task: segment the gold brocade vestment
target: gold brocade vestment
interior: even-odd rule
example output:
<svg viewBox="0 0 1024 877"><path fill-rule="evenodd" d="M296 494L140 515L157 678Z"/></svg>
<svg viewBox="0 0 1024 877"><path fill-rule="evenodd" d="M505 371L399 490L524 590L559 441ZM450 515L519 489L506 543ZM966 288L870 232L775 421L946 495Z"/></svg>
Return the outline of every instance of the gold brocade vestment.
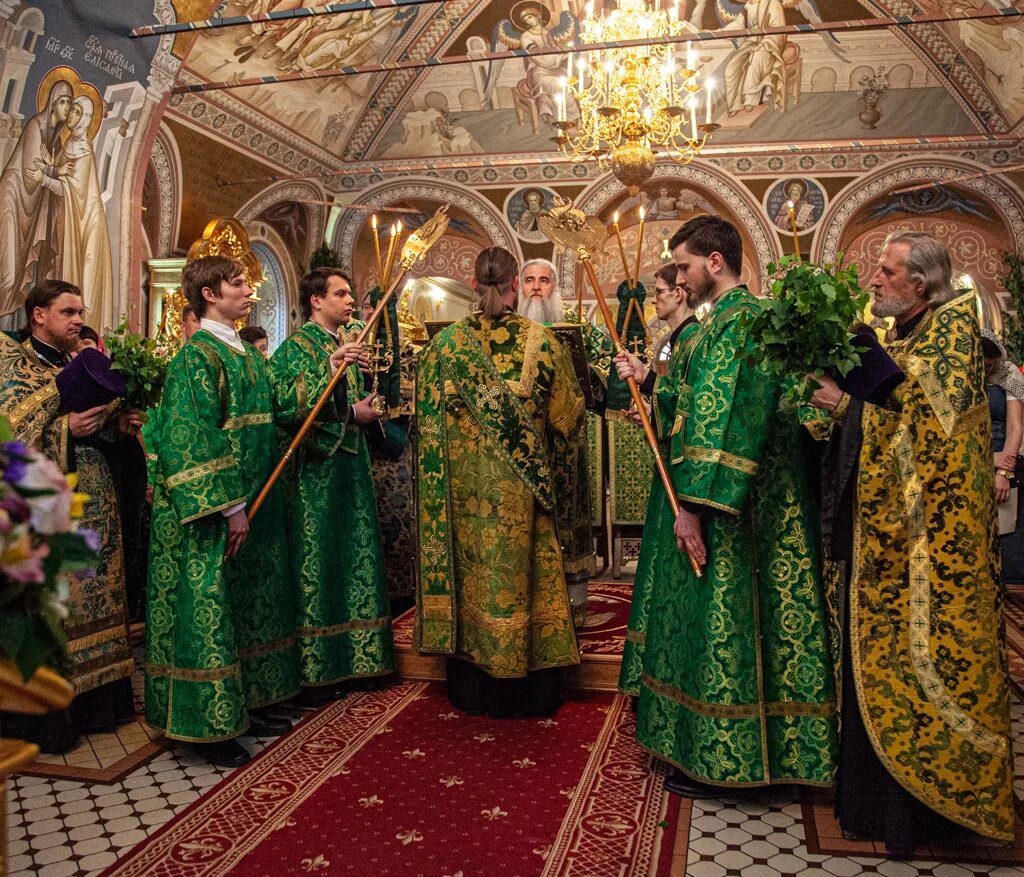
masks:
<svg viewBox="0 0 1024 877"><path fill-rule="evenodd" d="M1014 823L1007 670L994 499L992 452L979 332L972 295L958 298L929 312L911 335L887 348L908 376L883 407L864 405L857 491L849 621L853 670L861 714L874 749L886 769L909 792L939 814L986 836L1012 841Z"/></svg>

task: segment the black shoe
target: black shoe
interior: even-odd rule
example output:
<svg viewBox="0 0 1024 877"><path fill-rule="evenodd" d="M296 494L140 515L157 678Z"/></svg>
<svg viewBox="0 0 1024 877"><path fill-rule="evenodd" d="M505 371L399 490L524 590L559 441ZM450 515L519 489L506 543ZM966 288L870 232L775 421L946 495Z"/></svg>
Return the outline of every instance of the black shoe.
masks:
<svg viewBox="0 0 1024 877"><path fill-rule="evenodd" d="M195 743L192 747L197 754L211 764L222 767L235 768L243 766L251 760L249 753L235 738L229 740L207 743Z"/></svg>
<svg viewBox="0 0 1024 877"><path fill-rule="evenodd" d="M687 776L677 769L673 769L665 778L664 787L667 791L692 799L708 799L719 798L734 795L734 790L703 783Z"/></svg>
<svg viewBox="0 0 1024 877"><path fill-rule="evenodd" d="M292 724L288 719L270 715L264 712L250 711L250 726L247 734L258 737L277 737L285 734L292 730Z"/></svg>
<svg viewBox="0 0 1024 877"><path fill-rule="evenodd" d="M316 708L343 697L346 692L343 688L341 683L328 685L305 687L291 701L300 708Z"/></svg>

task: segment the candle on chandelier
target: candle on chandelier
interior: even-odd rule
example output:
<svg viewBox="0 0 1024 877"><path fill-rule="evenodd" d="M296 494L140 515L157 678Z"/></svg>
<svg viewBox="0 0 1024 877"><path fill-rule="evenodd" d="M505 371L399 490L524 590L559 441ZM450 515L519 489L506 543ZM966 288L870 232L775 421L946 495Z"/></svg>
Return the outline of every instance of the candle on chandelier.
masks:
<svg viewBox="0 0 1024 877"><path fill-rule="evenodd" d="M571 51L574 43L570 42L567 47L567 60L566 77L571 79L572 73L572 61L573 57Z"/></svg>
<svg viewBox="0 0 1024 877"><path fill-rule="evenodd" d="M557 119L560 123L566 121L566 111L565 107L566 97L563 84L563 92L556 94L557 112Z"/></svg>
<svg viewBox="0 0 1024 877"><path fill-rule="evenodd" d="M798 261L801 259L799 240L799 235L796 218L795 209L795 203L791 200L787 200L786 205L792 230L794 249L794 253Z"/></svg>
<svg viewBox="0 0 1024 877"><path fill-rule="evenodd" d="M693 54L692 41L687 41L686 48L687 67L686 69L691 71L694 70L694 59Z"/></svg>
<svg viewBox="0 0 1024 877"><path fill-rule="evenodd" d="M692 138L695 142L698 138L696 99L691 98L689 102Z"/></svg>
<svg viewBox="0 0 1024 877"><path fill-rule="evenodd" d="M605 103L606 106L610 105L611 83L611 78L612 64L610 60L605 62L604 69L606 76Z"/></svg>
<svg viewBox="0 0 1024 877"><path fill-rule="evenodd" d="M706 124L710 125L712 121L712 96L714 88L714 80L708 79L705 85L706 95Z"/></svg>

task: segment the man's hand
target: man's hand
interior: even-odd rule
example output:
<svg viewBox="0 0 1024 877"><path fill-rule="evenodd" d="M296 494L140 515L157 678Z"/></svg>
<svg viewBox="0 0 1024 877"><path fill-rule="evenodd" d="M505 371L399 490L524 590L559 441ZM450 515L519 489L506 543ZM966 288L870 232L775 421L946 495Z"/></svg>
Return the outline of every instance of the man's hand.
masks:
<svg viewBox="0 0 1024 877"><path fill-rule="evenodd" d="M821 385L814 392L810 401L812 406L828 411L834 410L843 396L843 392L831 377L811 375L810 379Z"/></svg>
<svg viewBox="0 0 1024 877"><path fill-rule="evenodd" d="M702 568L706 565L707 554L703 538L701 525L702 521L700 514L692 513L681 507L674 525L674 532L679 550L688 553Z"/></svg>
<svg viewBox="0 0 1024 877"><path fill-rule="evenodd" d="M338 347L330 357L332 371L346 367L355 363L359 364L361 370L370 368L364 345L353 342L348 342Z"/></svg>
<svg viewBox="0 0 1024 877"><path fill-rule="evenodd" d="M118 412L117 420L117 427L120 432L130 435L137 435L143 426L143 422L138 411L129 410Z"/></svg>
<svg viewBox="0 0 1024 877"><path fill-rule="evenodd" d="M1012 451L1008 450L1004 450L994 454L994 462L995 468L1001 468L1010 471L1015 471L1017 463L1017 455Z"/></svg>
<svg viewBox="0 0 1024 877"><path fill-rule="evenodd" d="M626 413L629 419L636 424L642 426L643 421L642 421L639 410L634 406L632 404ZM650 419L651 411L651 407L645 403L644 407L648 415L648 419Z"/></svg>
<svg viewBox="0 0 1024 877"><path fill-rule="evenodd" d="M72 436L76 438L83 438L93 435L102 427L106 420L106 405L100 405L82 412L74 412L69 415L69 426Z"/></svg>
<svg viewBox="0 0 1024 877"><path fill-rule="evenodd" d="M1009 480L1004 476L997 474L995 476L995 497L997 504L1001 504L1009 499L1011 491Z"/></svg>
<svg viewBox="0 0 1024 877"><path fill-rule="evenodd" d="M360 426L365 426L376 421L380 420L380 415L374 411L371 404L378 394L374 392L352 405L355 423Z"/></svg>
<svg viewBox="0 0 1024 877"><path fill-rule="evenodd" d="M227 517L228 535L226 548L224 556L226 560L236 555L245 541L249 532L249 525L244 508Z"/></svg>
<svg viewBox="0 0 1024 877"><path fill-rule="evenodd" d="M645 365L634 355L627 351L623 350L614 357L613 361L620 379L626 381L629 377L633 377L638 383L642 383L650 369Z"/></svg>

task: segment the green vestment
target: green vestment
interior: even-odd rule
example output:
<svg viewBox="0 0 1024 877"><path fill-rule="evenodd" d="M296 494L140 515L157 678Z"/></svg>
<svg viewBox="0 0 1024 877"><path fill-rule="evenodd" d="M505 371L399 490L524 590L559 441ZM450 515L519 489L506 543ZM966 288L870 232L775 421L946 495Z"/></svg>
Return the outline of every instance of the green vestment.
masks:
<svg viewBox="0 0 1024 877"><path fill-rule="evenodd" d="M328 684L350 678L383 675L395 670L391 623L385 586L379 528L366 439L358 425L341 423L332 401L327 404L331 414L313 428L298 451L288 477L288 532L293 581L297 583L299 648L302 684L311 686ZM309 321L282 343L270 361L280 424L292 435L298 429L330 381L329 358L338 344L323 327ZM347 370L348 400L356 401L362 374L354 365Z"/></svg>
<svg viewBox="0 0 1024 877"><path fill-rule="evenodd" d="M494 677L524 677L530 671L579 663L579 655L568 601L561 553L554 522L555 499L549 457L549 432L572 437L581 426L585 406L566 350L549 329L509 312L493 320L476 313L442 330L420 354L417 377L419 574L415 642L421 652L455 655L469 660Z"/></svg>
<svg viewBox="0 0 1024 877"><path fill-rule="evenodd" d="M634 696L639 695L643 656L652 594L657 576L678 575L681 563L687 562L678 549L673 529L674 517L660 478L655 470L652 479L635 579L619 680L619 690ZM671 437L681 428L682 420L676 418L680 383L692 343L700 331L700 324L694 321L682 327L673 346L666 374L656 378L652 401L652 421L659 443L659 452L665 464L669 466Z"/></svg>
<svg viewBox="0 0 1024 877"><path fill-rule="evenodd" d="M636 735L642 746L699 780L721 785L758 786L773 783L830 784L835 763L836 721L832 667L826 634L817 531L798 448L800 425L795 411L779 410L780 380L742 360L741 314L758 310L758 301L744 289L733 289L716 302L693 341L683 371L670 445L671 476L680 501L702 506L703 532L709 558L699 579L675 550L658 553L644 651Z"/></svg>
<svg viewBox="0 0 1024 877"><path fill-rule="evenodd" d="M146 626L146 720L173 739L207 742L233 738L248 729L247 710L286 699L299 691L299 670L294 589L290 576L284 529L283 491L278 483L252 521L246 541L235 558L224 560L228 524L222 512L247 501L250 505L277 463L278 447L269 364L249 343L240 354L203 329L188 341L169 366L160 407L150 432L156 454Z"/></svg>

